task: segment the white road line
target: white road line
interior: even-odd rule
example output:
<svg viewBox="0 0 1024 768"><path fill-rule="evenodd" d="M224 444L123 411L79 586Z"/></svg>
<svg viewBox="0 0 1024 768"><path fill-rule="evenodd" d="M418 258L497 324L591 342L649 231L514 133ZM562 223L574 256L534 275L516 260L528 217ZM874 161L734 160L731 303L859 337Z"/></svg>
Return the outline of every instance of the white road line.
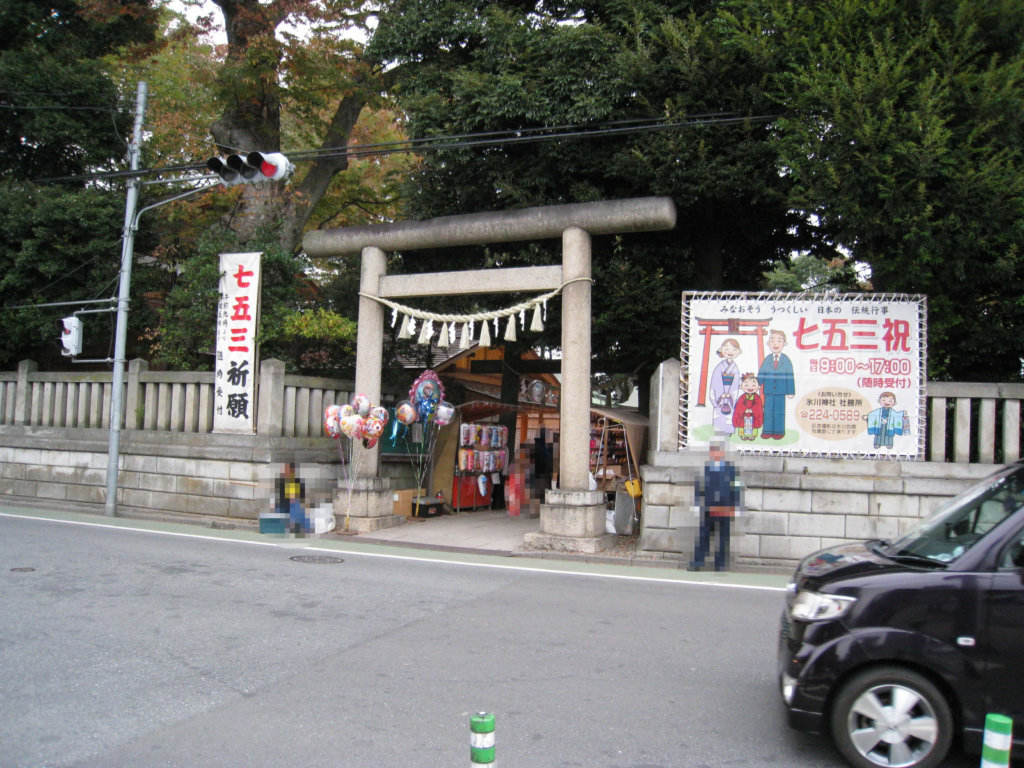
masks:
<svg viewBox="0 0 1024 768"><path fill-rule="evenodd" d="M534 561L537 565L529 566L467 561L454 559L380 552L371 552L345 548L343 544L336 547L286 545L279 542L252 540L232 537L229 532L219 536L205 534L171 531L106 523L64 519L5 512L0 511L0 517L94 527L122 531L145 533L220 542L230 542L300 551L335 553L342 552L346 555L441 564L533 573L592 577L616 580L686 585L777 592L784 592L786 588L771 586L638 575L579 570L568 570L548 566L545 560Z"/></svg>

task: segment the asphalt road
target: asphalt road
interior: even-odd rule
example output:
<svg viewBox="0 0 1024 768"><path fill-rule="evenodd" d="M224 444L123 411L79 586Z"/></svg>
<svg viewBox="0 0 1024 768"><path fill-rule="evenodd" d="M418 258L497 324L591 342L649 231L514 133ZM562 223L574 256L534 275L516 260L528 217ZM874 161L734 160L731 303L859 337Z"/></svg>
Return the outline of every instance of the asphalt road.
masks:
<svg viewBox="0 0 1024 768"><path fill-rule="evenodd" d="M729 577L696 583L681 572L478 556L407 552L380 546L340 545L331 552L262 539L258 535L59 515L64 522L0 515L0 766L13 767L241 766L389 766L436 768L469 765L469 718L482 710L496 717L498 766L578 766L696 768L726 766L810 768L845 765L827 740L787 729L773 678L775 639L783 579ZM956 756L948 768L977 764Z"/></svg>

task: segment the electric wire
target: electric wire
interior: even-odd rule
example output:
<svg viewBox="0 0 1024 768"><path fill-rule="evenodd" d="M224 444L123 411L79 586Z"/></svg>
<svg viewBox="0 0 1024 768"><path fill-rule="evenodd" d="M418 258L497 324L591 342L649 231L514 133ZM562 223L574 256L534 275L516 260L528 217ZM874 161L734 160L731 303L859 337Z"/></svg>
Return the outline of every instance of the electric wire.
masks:
<svg viewBox="0 0 1024 768"><path fill-rule="evenodd" d="M398 153L419 153L493 147L509 146L576 139L611 137L703 126L721 126L775 120L779 115L736 115L732 113L712 113L705 115L698 115L685 120L645 119L614 121L594 127L584 124L575 124L448 135L344 147L335 147L285 153L294 162L313 162L341 157L353 159L374 156L385 156ZM206 162L159 167L37 179L35 183L53 183L110 180L143 176L206 171Z"/></svg>

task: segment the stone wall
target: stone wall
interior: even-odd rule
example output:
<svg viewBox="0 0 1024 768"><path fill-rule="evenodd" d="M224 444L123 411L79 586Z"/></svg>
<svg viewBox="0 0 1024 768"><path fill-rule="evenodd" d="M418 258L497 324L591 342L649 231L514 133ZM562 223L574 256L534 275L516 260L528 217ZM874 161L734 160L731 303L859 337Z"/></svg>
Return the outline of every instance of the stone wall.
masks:
<svg viewBox="0 0 1024 768"><path fill-rule="evenodd" d="M793 567L802 557L821 548L848 541L895 537L947 500L1003 465L992 463L997 404L1002 415L1000 451L1007 462L1019 457L1021 385L929 385L930 441L928 456L947 460L919 461L886 461L746 455L731 454L726 457L737 465L744 488L744 511L733 532L732 555L738 565ZM698 518L694 510L694 479L708 456L705 449L678 449L680 362L673 359L662 364L651 379L650 450L642 470L643 502L640 548L647 553L681 560L692 547ZM956 400L951 454L946 454L946 399ZM970 420L971 400L979 400L981 416L976 426ZM987 461L967 462L972 451Z"/></svg>
<svg viewBox="0 0 1024 768"><path fill-rule="evenodd" d="M899 462L732 455L744 487L743 512L733 531L732 553L738 565L792 567L807 554L827 546L853 540L896 537L944 501L994 471L991 465L920 462ZM654 452L640 472L645 487L640 549L669 558L681 558L693 545L697 516L694 510L694 479L702 470L706 452Z"/></svg>
<svg viewBox="0 0 1024 768"><path fill-rule="evenodd" d="M177 433L130 430L121 432L118 489L118 509L126 514L177 513L254 520L266 508L274 479L285 461L299 462L299 474L306 482L311 503L330 502L338 489L341 472L335 441L325 438L296 438ZM105 503L108 431L103 429L77 429L1 426L0 431L0 499L91 507ZM412 486L410 464L405 457L388 457L382 464L382 474L394 481L395 487Z"/></svg>

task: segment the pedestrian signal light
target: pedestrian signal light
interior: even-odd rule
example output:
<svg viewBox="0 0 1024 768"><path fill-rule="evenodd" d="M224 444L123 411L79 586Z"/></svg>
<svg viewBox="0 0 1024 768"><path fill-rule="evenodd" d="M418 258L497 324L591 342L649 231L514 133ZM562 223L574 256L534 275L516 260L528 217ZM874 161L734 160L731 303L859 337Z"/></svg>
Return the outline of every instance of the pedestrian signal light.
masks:
<svg viewBox="0 0 1024 768"><path fill-rule="evenodd" d="M232 154L225 158L213 157L207 161L207 168L217 175L225 185L250 184L281 180L288 177L294 169L287 157L280 153L263 153L254 151L246 155Z"/></svg>
<svg viewBox="0 0 1024 768"><path fill-rule="evenodd" d="M61 331L62 355L70 357L80 354L82 350L82 322L77 316L64 317L61 321Z"/></svg>

